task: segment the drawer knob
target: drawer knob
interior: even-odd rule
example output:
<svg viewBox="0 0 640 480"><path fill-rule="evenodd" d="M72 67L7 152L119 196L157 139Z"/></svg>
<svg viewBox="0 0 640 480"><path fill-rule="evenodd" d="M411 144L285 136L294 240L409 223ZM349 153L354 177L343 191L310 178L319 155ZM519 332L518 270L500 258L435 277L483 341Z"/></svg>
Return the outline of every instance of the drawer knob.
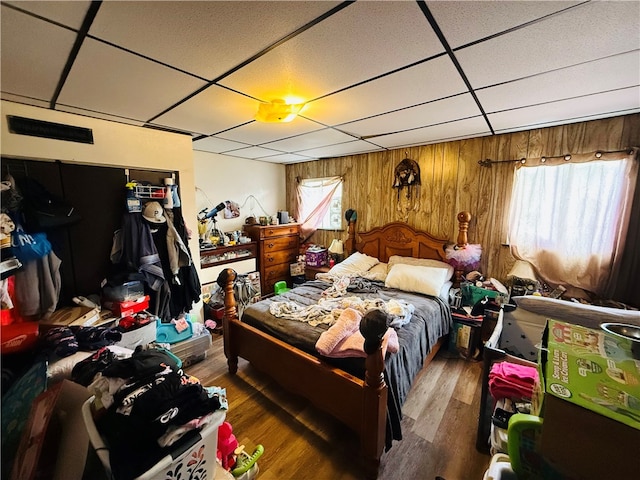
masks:
<svg viewBox="0 0 640 480"><path fill-rule="evenodd" d="M267 260L270 262L273 262L274 260L274 258L273 257L269 257Z"/></svg>
<svg viewBox="0 0 640 480"><path fill-rule="evenodd" d="M275 231L272 229L270 229L268 233L270 234L274 234Z"/></svg>
<svg viewBox="0 0 640 480"><path fill-rule="evenodd" d="M267 244L268 248L272 248L276 245L274 243L271 243Z"/></svg>

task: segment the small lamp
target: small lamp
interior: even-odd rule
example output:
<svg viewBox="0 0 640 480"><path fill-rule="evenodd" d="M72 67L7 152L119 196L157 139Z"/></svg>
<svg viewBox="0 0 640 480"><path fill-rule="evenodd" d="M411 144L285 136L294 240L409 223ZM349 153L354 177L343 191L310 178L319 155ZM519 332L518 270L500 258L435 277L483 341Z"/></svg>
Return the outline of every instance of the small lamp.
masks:
<svg viewBox="0 0 640 480"><path fill-rule="evenodd" d="M292 104L285 103L285 101L281 99L277 99L270 102L261 102L259 105L258 111L255 117L257 121L268 123L284 123L291 122L298 114L304 105L304 103Z"/></svg>
<svg viewBox="0 0 640 480"><path fill-rule="evenodd" d="M337 262L341 261L344 253L343 241L338 239L333 239L328 249L328 251Z"/></svg>

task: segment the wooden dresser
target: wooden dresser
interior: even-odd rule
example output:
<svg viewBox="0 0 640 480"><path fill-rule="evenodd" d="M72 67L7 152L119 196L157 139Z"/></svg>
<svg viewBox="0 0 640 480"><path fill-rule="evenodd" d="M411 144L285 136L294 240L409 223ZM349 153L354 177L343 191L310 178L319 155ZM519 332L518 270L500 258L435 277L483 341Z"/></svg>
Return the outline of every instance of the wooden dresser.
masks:
<svg viewBox="0 0 640 480"><path fill-rule="evenodd" d="M299 250L299 238L300 228L299 224L290 224L262 226L260 225L245 225L244 230L251 239L257 242L258 248L258 268L260 272L262 295L267 295L273 293L275 283L281 280L285 280L290 288L292 282L289 269L290 264L295 263Z"/></svg>

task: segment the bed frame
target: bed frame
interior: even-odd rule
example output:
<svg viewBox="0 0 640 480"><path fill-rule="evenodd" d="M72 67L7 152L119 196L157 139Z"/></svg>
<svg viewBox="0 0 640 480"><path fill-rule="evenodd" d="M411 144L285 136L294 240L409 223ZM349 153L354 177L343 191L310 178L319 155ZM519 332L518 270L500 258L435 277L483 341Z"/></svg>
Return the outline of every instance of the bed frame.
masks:
<svg viewBox="0 0 640 480"><path fill-rule="evenodd" d="M223 321L224 349L230 374L236 374L239 357L246 359L256 368L266 373L289 391L300 395L345 424L359 435L366 478L376 478L385 443L387 396L387 387L383 379L384 359L381 345L365 359L366 372L364 380L357 378L310 355L239 320L233 290L236 273L231 269L226 269L217 280L225 292L225 313ZM418 231L404 223L395 222L355 235L355 222L350 222L346 244L347 255L358 251L387 262L391 255L397 255L444 260L447 240L434 237L425 232ZM445 341L441 337L424 361L426 367ZM367 337L367 332L362 331L363 336Z"/></svg>

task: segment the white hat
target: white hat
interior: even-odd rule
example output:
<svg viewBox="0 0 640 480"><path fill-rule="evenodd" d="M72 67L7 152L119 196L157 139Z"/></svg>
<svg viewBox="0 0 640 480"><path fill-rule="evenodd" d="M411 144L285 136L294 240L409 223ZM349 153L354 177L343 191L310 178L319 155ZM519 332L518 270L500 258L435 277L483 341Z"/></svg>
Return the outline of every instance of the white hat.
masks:
<svg viewBox="0 0 640 480"><path fill-rule="evenodd" d="M159 203L155 201L151 201L146 203L143 209L142 214L143 218L152 223L165 223L166 219L164 216L164 212L163 208Z"/></svg>

